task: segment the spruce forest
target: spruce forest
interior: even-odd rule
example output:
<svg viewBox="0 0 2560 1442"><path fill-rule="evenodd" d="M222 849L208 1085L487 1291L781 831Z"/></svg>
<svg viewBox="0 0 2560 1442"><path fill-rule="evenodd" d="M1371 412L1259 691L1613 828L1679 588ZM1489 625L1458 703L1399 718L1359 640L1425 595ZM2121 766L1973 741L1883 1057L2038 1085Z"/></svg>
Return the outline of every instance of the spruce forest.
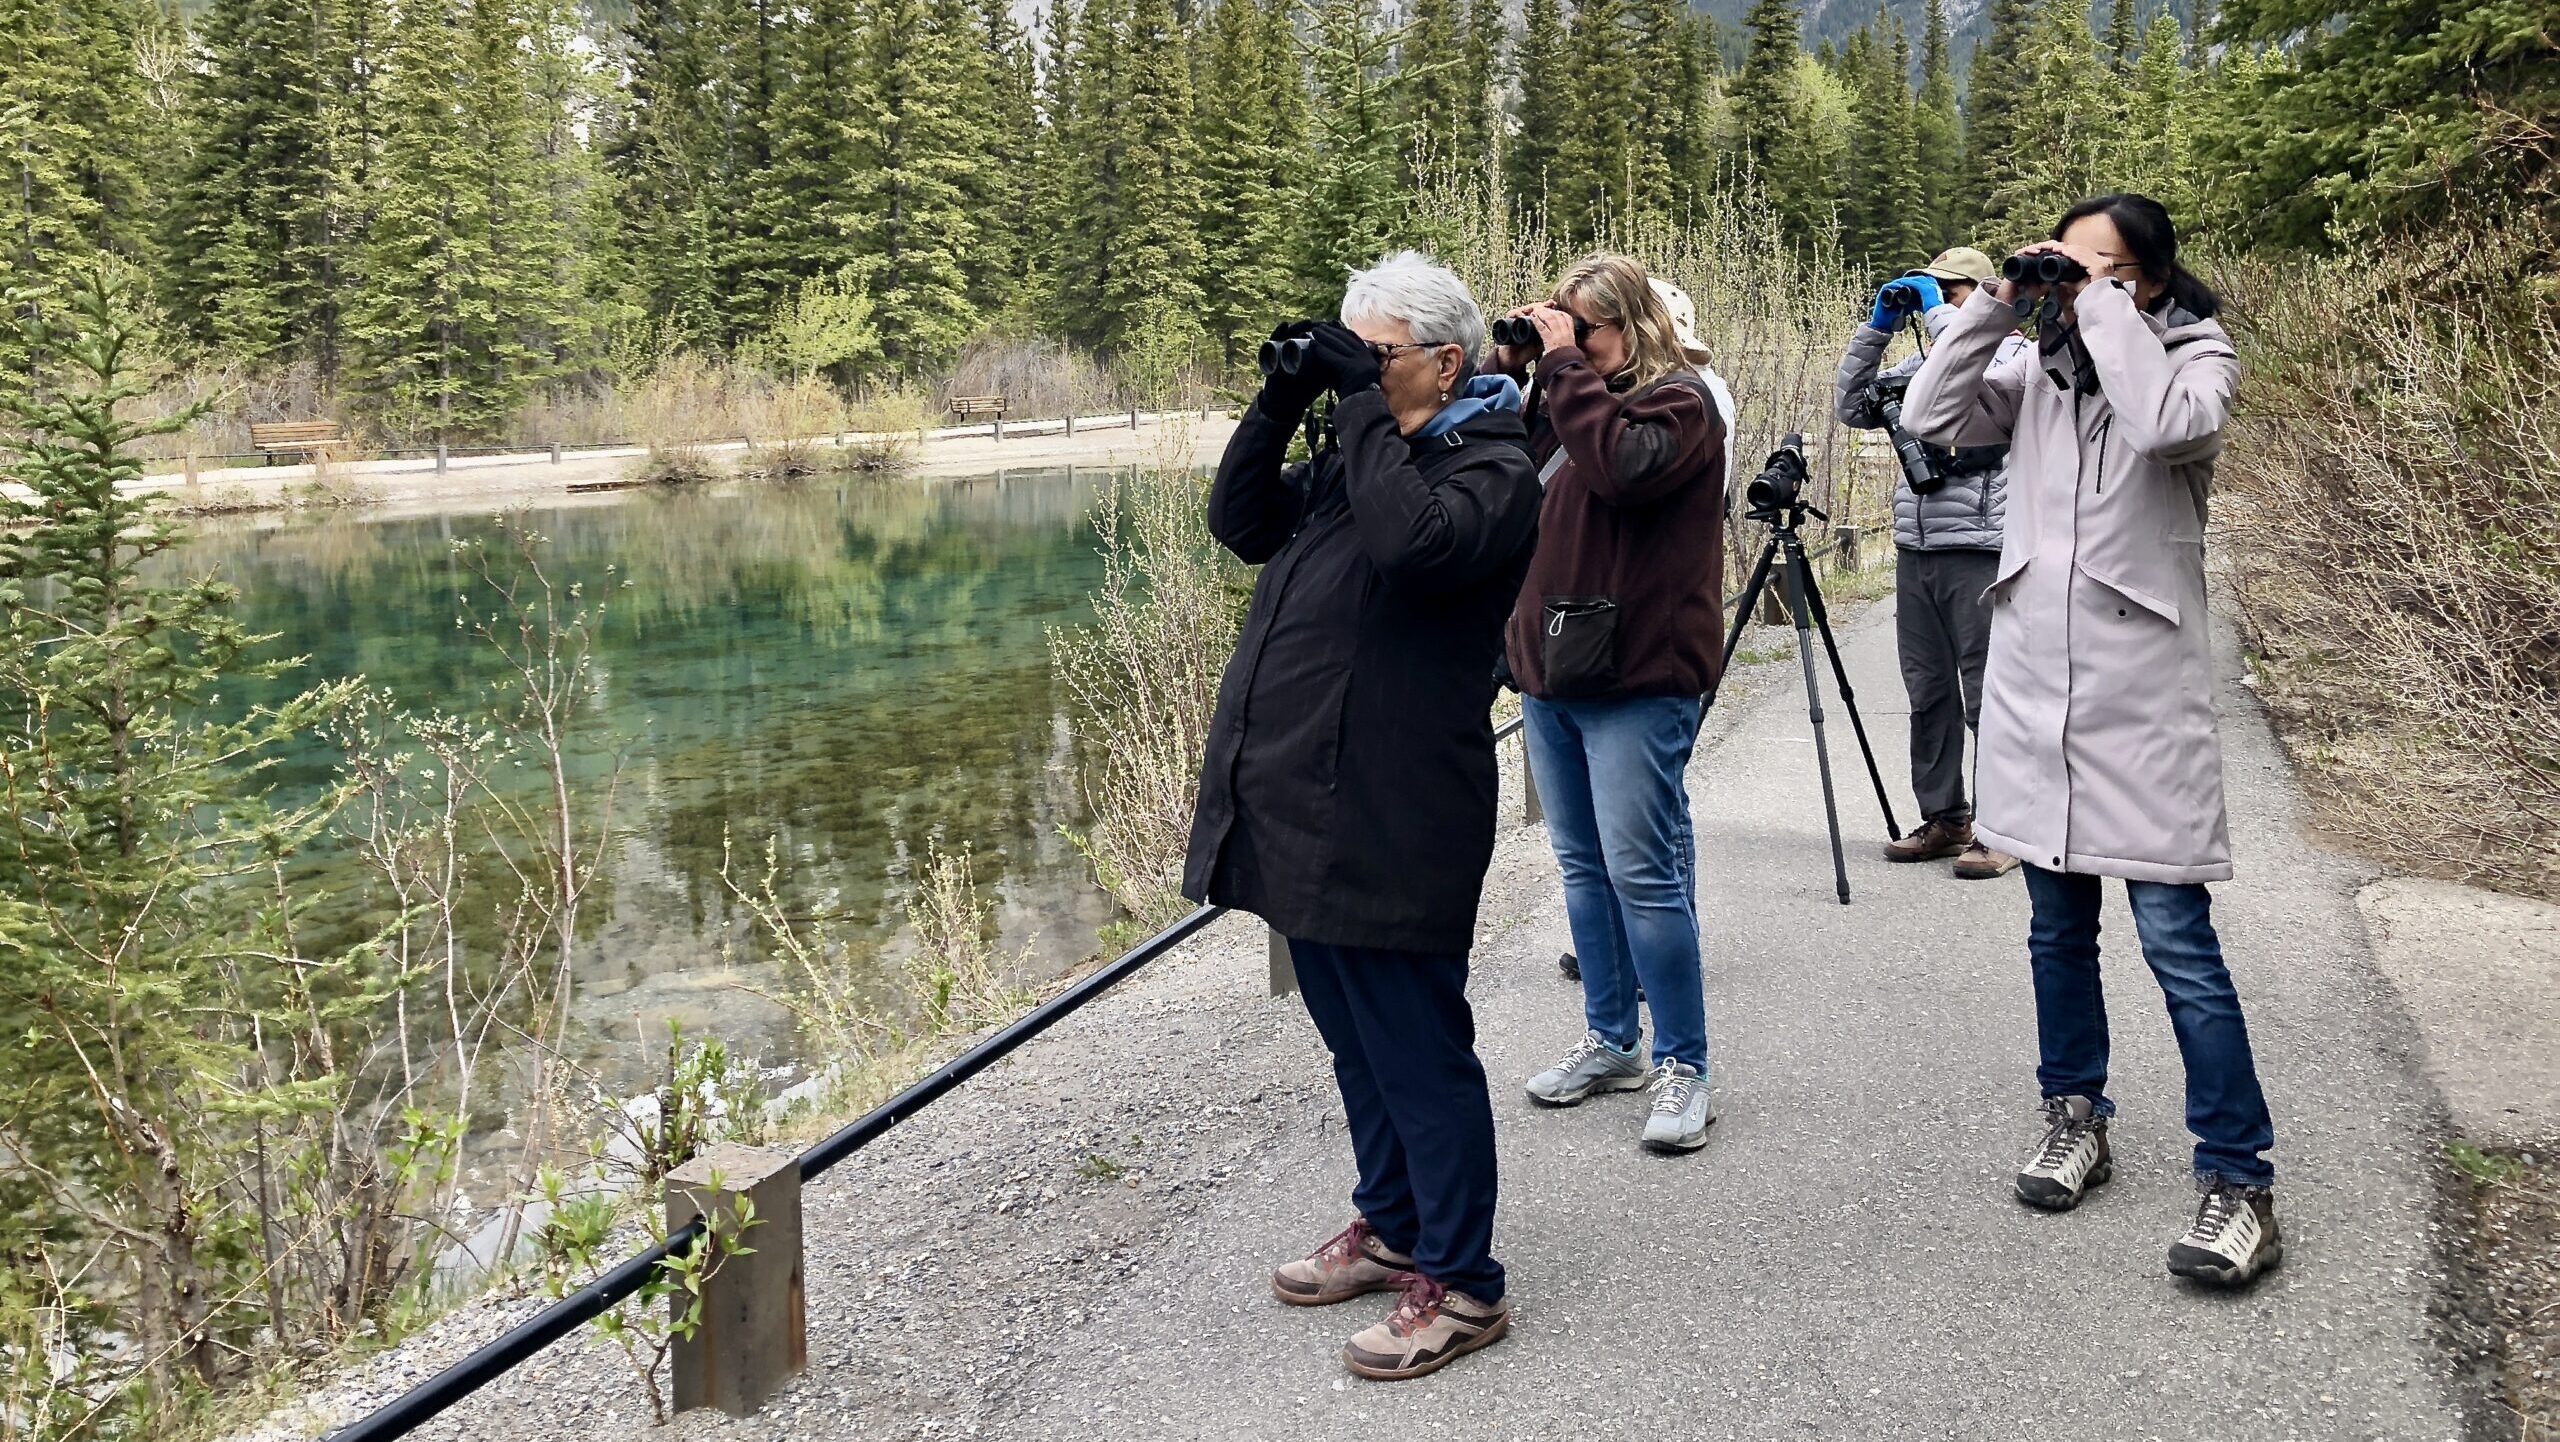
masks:
<svg viewBox="0 0 2560 1442"><path fill-rule="evenodd" d="M1043 336L1115 357L1145 347L1225 373L1281 313L1324 309L1344 269L1396 241L1431 243L1412 198L1453 189L1542 222L1559 245L1698 215L1745 188L1766 197L1794 245L1875 272L1962 240L1992 246L2030 234L2076 196L2109 187L2158 193L2195 238L2222 250L2335 249L2500 198L2547 201L2547 5L2233 0L2194 29L2138 0L1986 0L1969 75L1954 72L1945 3L1876 15L1809 54L1791 0L1760 0L1732 34L1675 0L1415 0L1393 13L1376 0L1058 0L1029 32L1004 0L641 0L610 21L573 0L76 1L15 7L0 25L20 176L5 282L45 285L101 254L129 264L156 305L168 358L297 379L271 405L333 408L386 440L505 438L537 397L625 382L670 351L775 357L774 337L815 313L841 320L802 362L841 383L936 380L975 338Z"/></svg>

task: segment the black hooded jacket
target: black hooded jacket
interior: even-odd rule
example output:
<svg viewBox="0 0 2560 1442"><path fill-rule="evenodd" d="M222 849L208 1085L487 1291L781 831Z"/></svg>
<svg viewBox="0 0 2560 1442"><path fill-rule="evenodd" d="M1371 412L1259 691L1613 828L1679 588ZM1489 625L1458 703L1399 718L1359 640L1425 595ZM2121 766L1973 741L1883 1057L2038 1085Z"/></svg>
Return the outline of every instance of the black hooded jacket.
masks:
<svg viewBox="0 0 2560 1442"><path fill-rule="evenodd" d="M1249 407L1223 457L1209 501L1209 526L1222 545L1261 571L1211 722L1183 894L1258 914L1285 936L1338 945L1462 955L1471 948L1480 891L1494 841L1498 784L1490 712L1502 632L1535 547L1540 490L1517 413L1488 410L1440 436L1410 441L1399 432L1380 392L1368 389L1340 400L1334 418L1338 441L1309 464L1282 464L1294 423Z"/></svg>

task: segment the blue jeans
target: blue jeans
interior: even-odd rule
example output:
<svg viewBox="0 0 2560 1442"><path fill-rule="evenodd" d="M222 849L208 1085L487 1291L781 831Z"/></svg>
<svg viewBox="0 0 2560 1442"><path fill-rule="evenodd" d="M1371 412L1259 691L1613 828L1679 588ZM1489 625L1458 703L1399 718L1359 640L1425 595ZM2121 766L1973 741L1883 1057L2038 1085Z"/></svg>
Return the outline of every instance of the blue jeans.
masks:
<svg viewBox="0 0 2560 1442"><path fill-rule="evenodd" d="M1569 928L1579 958L1588 1028L1623 1050L1639 1041L1638 982L1651 1011L1655 1033L1654 1060L1677 1059L1707 1073L1708 1052L1694 887L1695 846L1684 776L1701 718L1700 702L1690 697L1557 701L1523 697L1528 753L1562 878Z"/></svg>
<svg viewBox="0 0 2560 1442"><path fill-rule="evenodd" d="M2273 1168L2264 1155L2274 1144L2272 1121L2259 1083L2240 1003L2211 921L2209 892L2204 885L2128 881L2126 886L2144 956L2163 990L2186 1074L2186 1121L2197 1142L2193 1164L2197 1176L2257 1187L2273 1183ZM2114 1115L2114 1104L2104 1095L2109 1059L2109 1037L2099 966L2101 883L2098 877L2049 871L2030 864L2023 867L2032 908L2029 942L2041 1049L2038 1079L2042 1095L2090 1097L2099 1115Z"/></svg>

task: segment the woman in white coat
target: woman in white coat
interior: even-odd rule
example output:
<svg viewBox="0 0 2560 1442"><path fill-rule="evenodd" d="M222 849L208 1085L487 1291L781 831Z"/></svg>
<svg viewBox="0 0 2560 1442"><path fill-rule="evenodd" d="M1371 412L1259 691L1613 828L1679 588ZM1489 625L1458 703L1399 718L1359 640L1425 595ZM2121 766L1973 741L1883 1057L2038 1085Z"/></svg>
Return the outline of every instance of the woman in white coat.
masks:
<svg viewBox="0 0 2560 1442"><path fill-rule="evenodd" d="M2199 1211L2168 1254L2170 1271L2216 1285L2242 1285L2282 1258L2267 1153L2274 1140L2239 1001L2211 921L2207 883L2231 876L2211 673L2202 542L2213 462L2220 449L2238 363L2211 291L2180 266L2167 212L2147 196L2105 195L2074 205L2046 240L2019 252L2061 254L2087 273L2046 286L1986 284L1965 305L1909 388L1905 418L1914 434L1943 445L2010 444L2007 528L1990 598L1994 613L1980 724L1977 832L1984 844L2023 858L2032 905L2029 947L2038 1012L2044 1133L2015 1182L2021 1201L2063 1211L2110 1177L2107 1025L2100 981L2098 940L2101 878L2124 879L2144 955L2164 992L2185 1067ZM2021 290L2040 307L2036 348L1994 362Z"/></svg>

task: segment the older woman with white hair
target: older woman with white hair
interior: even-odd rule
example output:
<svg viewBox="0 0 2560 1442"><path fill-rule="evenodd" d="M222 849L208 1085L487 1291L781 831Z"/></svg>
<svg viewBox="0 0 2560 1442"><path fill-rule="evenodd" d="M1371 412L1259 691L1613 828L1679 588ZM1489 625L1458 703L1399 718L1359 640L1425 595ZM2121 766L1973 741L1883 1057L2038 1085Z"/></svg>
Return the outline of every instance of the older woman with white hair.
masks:
<svg viewBox="0 0 2560 1442"><path fill-rule="evenodd" d="M1490 711L1503 627L1534 551L1540 494L1513 381L1474 374L1485 323L1462 282L1418 254L1403 251L1351 276L1338 323L1290 322L1274 338L1307 341L1302 368L1274 373L1244 415L1219 467L1207 508L1211 532L1240 559L1262 567L1212 721L1186 870L1184 895L1258 914L1287 939L1307 1009L1332 1057L1357 1164L1356 1215L1338 1236L1272 1277L1281 1302L1321 1306L1392 1288L1401 1294L1388 1317L1351 1338L1342 1355L1353 1372L1388 1380L1421 1375L1499 1338L1507 1327L1504 1272L1492 1254L1496 1175L1492 1114L1465 989L1479 897L1494 842L1497 775ZM1286 448L1316 397L1333 392L1332 420L1310 462L1285 464Z"/></svg>

